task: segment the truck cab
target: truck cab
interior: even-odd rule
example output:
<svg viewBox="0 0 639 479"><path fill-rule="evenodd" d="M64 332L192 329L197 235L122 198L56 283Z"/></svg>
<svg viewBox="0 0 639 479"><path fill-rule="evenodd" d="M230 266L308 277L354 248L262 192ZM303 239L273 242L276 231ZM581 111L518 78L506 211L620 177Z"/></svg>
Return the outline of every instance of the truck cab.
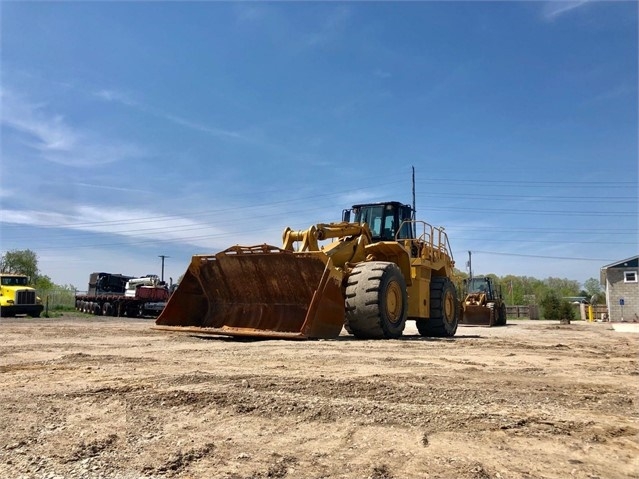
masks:
<svg viewBox="0 0 639 479"><path fill-rule="evenodd" d="M43 307L41 299L37 297L35 289L29 286L29 276L18 274L0 273L0 317L12 317L18 315L28 315L34 317L39 317L44 307Z"/></svg>

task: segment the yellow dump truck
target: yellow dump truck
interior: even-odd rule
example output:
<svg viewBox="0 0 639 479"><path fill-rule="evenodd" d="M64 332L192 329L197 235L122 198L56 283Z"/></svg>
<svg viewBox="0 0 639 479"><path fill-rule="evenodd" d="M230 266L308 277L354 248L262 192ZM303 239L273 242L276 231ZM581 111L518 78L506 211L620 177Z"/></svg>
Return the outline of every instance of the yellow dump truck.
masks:
<svg viewBox="0 0 639 479"><path fill-rule="evenodd" d="M285 228L282 247L268 245L234 246L216 254L194 256L183 278L156 322L156 329L238 336L303 339L312 338L336 338L344 327L347 332L359 338L397 338L402 335L407 320L414 320L421 336L454 336L458 325L459 301L451 279L454 262L445 230L413 219L413 208L398 201L356 205L344 211L341 222L315 225L300 231Z"/></svg>
<svg viewBox="0 0 639 479"><path fill-rule="evenodd" d="M18 315L28 315L34 317L39 317L43 309L42 301L37 297L35 289L29 286L29 276L18 274L0 273L0 317L10 317Z"/></svg>

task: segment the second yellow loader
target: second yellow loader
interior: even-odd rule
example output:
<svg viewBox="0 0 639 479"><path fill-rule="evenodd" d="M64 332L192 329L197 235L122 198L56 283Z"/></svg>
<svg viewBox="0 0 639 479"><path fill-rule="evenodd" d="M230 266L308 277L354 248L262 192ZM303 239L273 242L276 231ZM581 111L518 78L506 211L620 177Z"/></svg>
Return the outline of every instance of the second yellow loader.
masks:
<svg viewBox="0 0 639 479"><path fill-rule="evenodd" d="M462 311L460 320L460 324L469 325L490 326L488 327L506 325L507 320L506 307L501 292L501 288L494 284L492 277L473 277L464 281L465 298L462 305Z"/></svg>

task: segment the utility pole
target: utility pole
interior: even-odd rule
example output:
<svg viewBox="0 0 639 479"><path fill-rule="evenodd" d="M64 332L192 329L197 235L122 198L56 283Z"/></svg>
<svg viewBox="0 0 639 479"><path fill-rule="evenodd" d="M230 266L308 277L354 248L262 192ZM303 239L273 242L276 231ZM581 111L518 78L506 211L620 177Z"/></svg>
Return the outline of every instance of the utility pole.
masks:
<svg viewBox="0 0 639 479"><path fill-rule="evenodd" d="M160 255L157 257L160 257L162 261L161 262L161 281L164 282L164 268L165 258L169 258L169 256L164 255Z"/></svg>
<svg viewBox="0 0 639 479"><path fill-rule="evenodd" d="M469 258L467 264L469 272L469 278L471 279L473 278L472 267L472 252L470 251L468 251L468 256Z"/></svg>
<svg viewBox="0 0 639 479"><path fill-rule="evenodd" d="M413 218L412 216L413 224L413 238L417 238L416 212L415 186L415 168L416 167L412 166L412 198Z"/></svg>

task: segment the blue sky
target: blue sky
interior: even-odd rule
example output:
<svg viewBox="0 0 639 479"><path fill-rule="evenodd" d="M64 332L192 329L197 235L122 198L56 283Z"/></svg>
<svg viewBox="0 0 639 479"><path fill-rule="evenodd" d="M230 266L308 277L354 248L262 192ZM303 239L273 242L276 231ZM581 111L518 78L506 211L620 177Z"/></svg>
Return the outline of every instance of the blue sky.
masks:
<svg viewBox="0 0 639 479"><path fill-rule="evenodd" d="M240 2L2 2L1 105L0 250L30 249L38 253L40 270L55 282L85 288L91 271L105 271L134 275L160 272L160 255L166 255L165 278L178 279L194 254L216 252L236 244L280 244L283 228L303 229L318 222L340 221L342 210L357 202L394 200L412 203L411 167L415 166L417 218L446 228L458 267L462 270L472 250L474 272L585 280L598 275L600 266L638 254L638 187L637 2L576 2Z"/></svg>

